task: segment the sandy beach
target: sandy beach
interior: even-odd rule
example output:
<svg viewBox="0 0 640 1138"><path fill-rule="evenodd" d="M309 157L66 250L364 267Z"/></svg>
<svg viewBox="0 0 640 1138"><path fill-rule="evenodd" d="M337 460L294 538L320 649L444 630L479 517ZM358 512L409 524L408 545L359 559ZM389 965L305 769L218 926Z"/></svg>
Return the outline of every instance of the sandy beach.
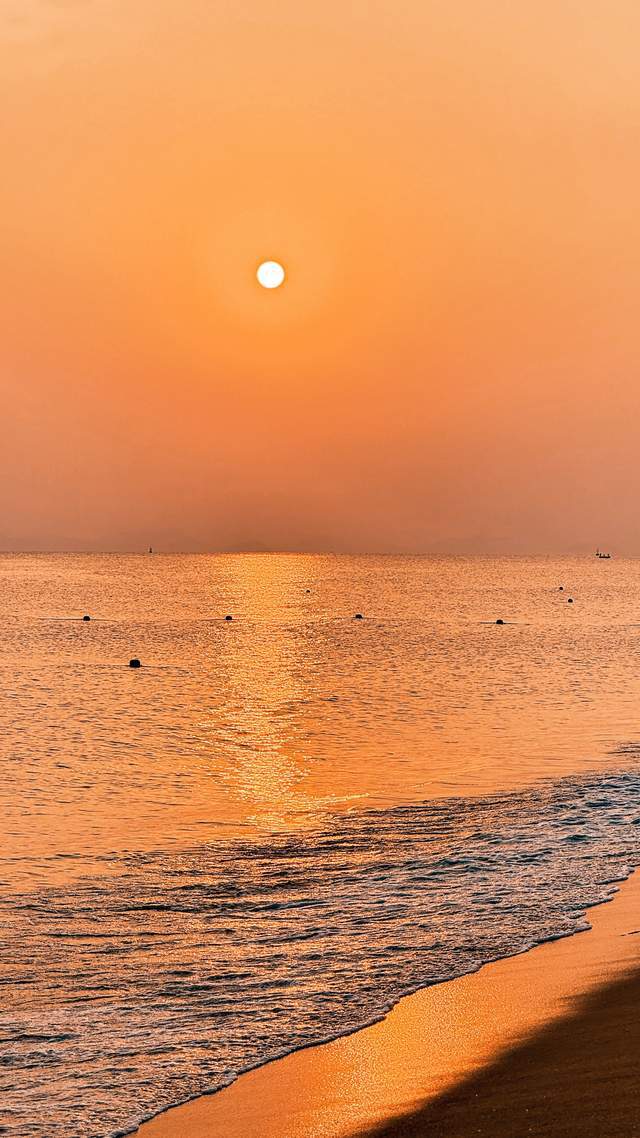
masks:
<svg viewBox="0 0 640 1138"><path fill-rule="evenodd" d="M487 965L478 972L419 992L402 1000L384 1020L349 1037L298 1052L246 1074L225 1090L167 1112L138 1129L139 1138L346 1138L354 1135L387 1138L483 1135L593 1135L630 1138L640 1132L640 1083L638 1079L640 1031L640 875L634 874L612 901L589 911L590 931L536 947L527 953Z"/></svg>

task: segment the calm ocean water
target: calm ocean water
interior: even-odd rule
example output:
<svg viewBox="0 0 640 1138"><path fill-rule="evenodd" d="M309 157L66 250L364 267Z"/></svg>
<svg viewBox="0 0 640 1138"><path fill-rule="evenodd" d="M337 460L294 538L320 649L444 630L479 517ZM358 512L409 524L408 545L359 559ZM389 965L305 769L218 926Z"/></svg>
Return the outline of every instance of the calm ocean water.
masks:
<svg viewBox="0 0 640 1138"><path fill-rule="evenodd" d="M130 1131L147 1116L217 1086L271 1057L372 1021L405 992L584 926L584 907L606 897L637 861L640 814L640 561L581 559L452 559L315 556L1 556L0 565L1 859L0 1131L16 1138L105 1138ZM126 667L132 655L143 660L141 670Z"/></svg>

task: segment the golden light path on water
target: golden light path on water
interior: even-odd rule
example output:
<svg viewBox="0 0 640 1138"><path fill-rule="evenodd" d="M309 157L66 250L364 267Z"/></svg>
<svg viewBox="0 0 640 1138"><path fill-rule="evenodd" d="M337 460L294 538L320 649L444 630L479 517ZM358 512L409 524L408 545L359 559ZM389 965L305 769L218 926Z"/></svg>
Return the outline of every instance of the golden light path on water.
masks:
<svg viewBox="0 0 640 1138"><path fill-rule="evenodd" d="M600 764L610 750L635 736L637 630L629 617L640 603L640 576L636 562L435 559L242 555L225 557L2 557L1 561L3 638L0 653L5 750L14 758L0 788L5 824L5 854L18 858L13 872L45 872L45 858L71 851L81 856L246 832L314 826L325 811L385 806L445 795L490 792ZM121 670L133 654L144 661L138 674ZM576 599L571 608L557 586L564 581ZM61 871L64 865L48 860L46 872ZM498 616L511 622L500 628L488 623ZM77 619L88 610L94 618L88 625Z"/></svg>

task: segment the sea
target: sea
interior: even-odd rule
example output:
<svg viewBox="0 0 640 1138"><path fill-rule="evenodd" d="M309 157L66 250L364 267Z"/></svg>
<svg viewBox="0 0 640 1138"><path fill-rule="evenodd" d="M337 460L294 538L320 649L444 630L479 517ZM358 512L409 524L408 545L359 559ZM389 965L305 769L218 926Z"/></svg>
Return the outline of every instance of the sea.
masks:
<svg viewBox="0 0 640 1138"><path fill-rule="evenodd" d="M609 898L640 859L640 561L584 557L457 558L273 554L155 555L0 555L0 1133L15 1138L116 1138L168 1107L222 1087L255 1065L374 1022L405 993L476 970L484 963L588 928L588 907Z"/></svg>

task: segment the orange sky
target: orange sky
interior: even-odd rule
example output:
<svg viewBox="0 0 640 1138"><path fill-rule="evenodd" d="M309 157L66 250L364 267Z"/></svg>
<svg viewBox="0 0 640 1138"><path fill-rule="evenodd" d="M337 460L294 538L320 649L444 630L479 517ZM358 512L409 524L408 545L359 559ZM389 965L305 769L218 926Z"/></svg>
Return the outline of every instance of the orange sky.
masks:
<svg viewBox="0 0 640 1138"><path fill-rule="evenodd" d="M564 551L604 545L640 555L638 448L640 397L640 144L640 5L630 0L143 0L3 0L0 9L0 388L0 548L99 549L232 549L255 548L416 551ZM289 271L285 288L267 293L254 281L257 263L267 258L281 259Z"/></svg>

